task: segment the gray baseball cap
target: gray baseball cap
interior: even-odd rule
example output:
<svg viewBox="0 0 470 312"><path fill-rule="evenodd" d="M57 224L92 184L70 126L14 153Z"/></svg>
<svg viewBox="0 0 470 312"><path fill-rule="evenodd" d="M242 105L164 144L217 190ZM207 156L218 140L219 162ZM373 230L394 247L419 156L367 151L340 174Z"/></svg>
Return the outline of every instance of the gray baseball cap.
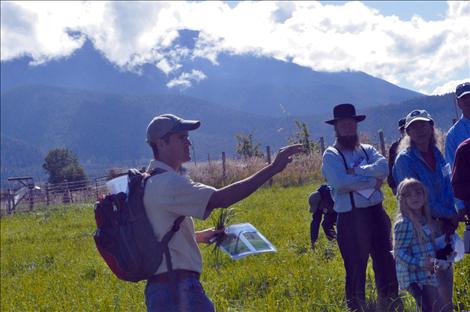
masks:
<svg viewBox="0 0 470 312"><path fill-rule="evenodd" d="M415 110L411 112L406 116L405 130L406 129L413 123L413 122L421 120L430 122L433 126L434 122L434 121L429 113L425 110Z"/></svg>
<svg viewBox="0 0 470 312"><path fill-rule="evenodd" d="M147 128L147 143L151 143L164 136L169 133L175 133L185 131L189 131L194 130L200 127L200 121L194 120L185 120L177 116L170 114L163 114L156 117L152 119Z"/></svg>

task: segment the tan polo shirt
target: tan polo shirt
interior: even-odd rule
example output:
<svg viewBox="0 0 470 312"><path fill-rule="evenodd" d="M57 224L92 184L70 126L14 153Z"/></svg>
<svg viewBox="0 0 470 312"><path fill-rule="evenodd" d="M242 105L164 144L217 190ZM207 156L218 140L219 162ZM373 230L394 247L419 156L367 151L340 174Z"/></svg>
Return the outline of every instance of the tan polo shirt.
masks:
<svg viewBox="0 0 470 312"><path fill-rule="evenodd" d="M180 216L187 216L181 224L180 229L173 237L170 241L169 246L172 261L173 269L182 269L195 271L201 273L202 271L202 259L200 251L196 241L194 226L192 216L202 220L209 200L211 196L216 189L206 185L194 182L186 176L181 175L164 163L156 160L152 160L147 170L152 170L159 167L167 172L158 174L148 179L145 190L144 197L144 203L146 212L158 240L161 240L164 235L170 230L176 218ZM162 273L167 271L167 267L165 257L163 261L156 273Z"/></svg>

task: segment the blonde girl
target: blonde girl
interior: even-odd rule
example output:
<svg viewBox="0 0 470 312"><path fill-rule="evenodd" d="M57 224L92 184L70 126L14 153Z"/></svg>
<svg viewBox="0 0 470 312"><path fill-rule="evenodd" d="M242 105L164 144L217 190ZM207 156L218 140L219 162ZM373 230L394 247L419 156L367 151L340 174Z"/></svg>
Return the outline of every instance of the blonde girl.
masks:
<svg viewBox="0 0 470 312"><path fill-rule="evenodd" d="M398 185L397 192L397 196L399 209L394 227L394 253L396 261L396 265L397 277L400 289L406 289L415 298L418 311L441 311L441 304L439 298L437 279L435 273L436 266L434 260L435 256L434 235L430 210L427 203L427 198L426 191L422 183L415 179L411 178L406 178Z"/></svg>

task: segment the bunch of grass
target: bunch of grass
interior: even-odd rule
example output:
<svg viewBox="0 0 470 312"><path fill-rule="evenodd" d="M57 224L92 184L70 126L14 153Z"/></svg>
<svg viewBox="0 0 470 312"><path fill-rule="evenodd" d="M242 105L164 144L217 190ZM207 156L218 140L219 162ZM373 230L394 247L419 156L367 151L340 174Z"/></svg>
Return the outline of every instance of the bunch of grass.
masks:
<svg viewBox="0 0 470 312"><path fill-rule="evenodd" d="M220 209L216 214L212 216L212 220L214 223L214 228L217 230L224 229L228 225L230 221L235 215L235 210L232 208L225 209ZM216 270L220 269L221 263L221 251L219 247L225 237L225 233L222 233L215 237L214 246L212 252L214 255L213 260L213 265Z"/></svg>

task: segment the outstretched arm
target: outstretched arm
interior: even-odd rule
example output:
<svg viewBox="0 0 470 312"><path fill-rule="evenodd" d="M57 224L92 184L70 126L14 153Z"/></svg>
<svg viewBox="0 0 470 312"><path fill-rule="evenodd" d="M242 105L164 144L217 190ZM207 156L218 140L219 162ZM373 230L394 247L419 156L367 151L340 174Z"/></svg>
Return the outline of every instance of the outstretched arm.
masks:
<svg viewBox="0 0 470 312"><path fill-rule="evenodd" d="M304 150L303 145L299 144L282 147L276 156L273 162L246 179L239 181L217 190L212 195L206 207L205 218L216 208L225 208L249 196L267 181L276 174L282 171L292 160L292 156Z"/></svg>

